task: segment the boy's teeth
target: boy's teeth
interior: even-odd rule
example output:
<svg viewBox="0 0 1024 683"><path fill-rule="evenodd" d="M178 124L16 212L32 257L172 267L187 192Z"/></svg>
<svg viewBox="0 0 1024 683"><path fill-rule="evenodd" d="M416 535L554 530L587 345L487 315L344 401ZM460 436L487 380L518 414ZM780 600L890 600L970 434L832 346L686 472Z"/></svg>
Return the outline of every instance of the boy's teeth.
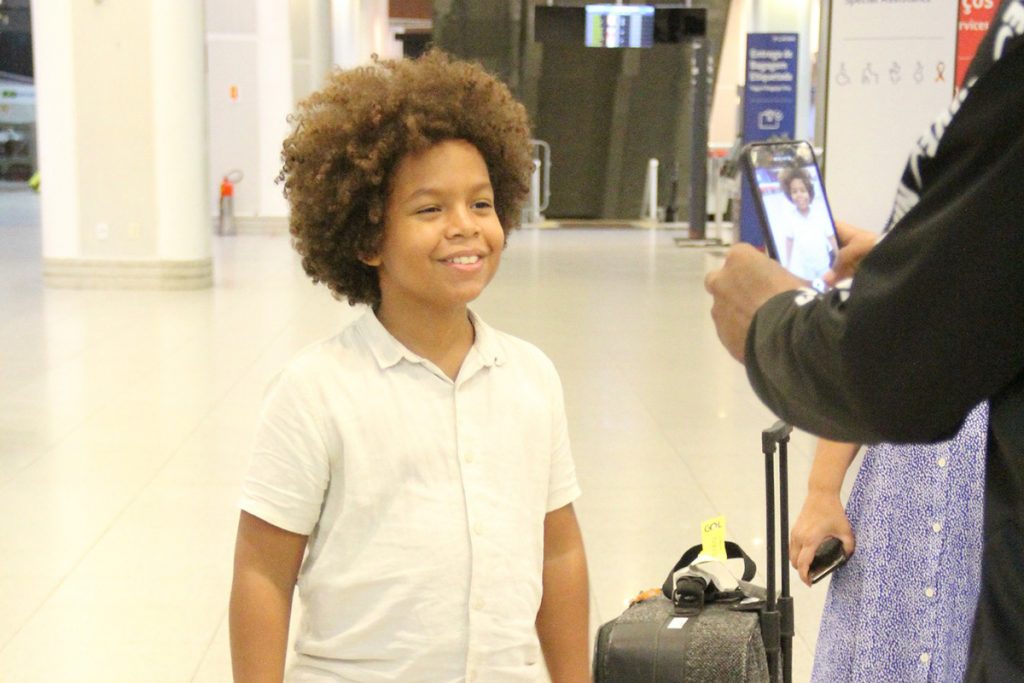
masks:
<svg viewBox="0 0 1024 683"><path fill-rule="evenodd" d="M479 256L461 256L450 259L451 262L457 264L471 264L475 263L479 260Z"/></svg>

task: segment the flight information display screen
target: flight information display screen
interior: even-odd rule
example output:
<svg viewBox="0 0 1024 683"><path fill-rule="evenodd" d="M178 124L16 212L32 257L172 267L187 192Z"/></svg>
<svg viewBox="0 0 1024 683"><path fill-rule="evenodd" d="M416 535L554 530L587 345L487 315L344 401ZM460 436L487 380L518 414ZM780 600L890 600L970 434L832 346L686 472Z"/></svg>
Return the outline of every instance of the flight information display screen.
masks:
<svg viewBox="0 0 1024 683"><path fill-rule="evenodd" d="M615 48L647 48L652 46L654 41L655 7L646 5L624 5L596 4L586 5L585 34L585 46L590 47Z"/></svg>

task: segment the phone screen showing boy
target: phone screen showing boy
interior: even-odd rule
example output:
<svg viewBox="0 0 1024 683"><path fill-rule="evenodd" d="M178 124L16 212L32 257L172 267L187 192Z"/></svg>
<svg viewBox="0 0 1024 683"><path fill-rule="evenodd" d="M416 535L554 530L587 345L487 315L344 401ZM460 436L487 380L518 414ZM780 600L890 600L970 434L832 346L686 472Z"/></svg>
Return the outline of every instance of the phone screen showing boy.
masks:
<svg viewBox="0 0 1024 683"><path fill-rule="evenodd" d="M816 162L809 145L805 143L780 143L754 147L750 153L752 171L762 215L767 228L765 237L771 254L788 270L804 280L816 282L832 267L838 249L836 233Z"/></svg>

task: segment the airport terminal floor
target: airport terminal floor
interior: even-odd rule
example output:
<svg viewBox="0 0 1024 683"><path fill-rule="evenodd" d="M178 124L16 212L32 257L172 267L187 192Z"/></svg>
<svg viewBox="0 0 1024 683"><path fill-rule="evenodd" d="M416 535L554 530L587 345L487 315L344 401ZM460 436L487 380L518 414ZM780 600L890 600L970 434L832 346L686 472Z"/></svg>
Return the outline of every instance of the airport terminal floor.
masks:
<svg viewBox="0 0 1024 683"><path fill-rule="evenodd" d="M7 683L221 683L231 679L226 619L239 486L264 387L290 356L307 344L335 333L358 313L306 279L285 235L215 237L215 287L201 291L82 291L42 287L38 196L20 191L0 191L0 549L0 681ZM676 247L674 231L630 229L526 229L513 235L496 279L473 307L488 323L537 344L554 360L564 384L571 439L583 495L576 505L589 560L593 627L616 616L639 591L659 585L682 551L700 541L699 522L724 514L730 535L758 560L763 582L764 502L760 430L774 422L747 385L743 369L719 345L709 316L710 300L702 288L705 271L716 259L715 249ZM794 577L796 616L794 681L808 680L826 585L806 588ZM791 448L792 516L803 501L813 444L811 437L797 433Z"/></svg>

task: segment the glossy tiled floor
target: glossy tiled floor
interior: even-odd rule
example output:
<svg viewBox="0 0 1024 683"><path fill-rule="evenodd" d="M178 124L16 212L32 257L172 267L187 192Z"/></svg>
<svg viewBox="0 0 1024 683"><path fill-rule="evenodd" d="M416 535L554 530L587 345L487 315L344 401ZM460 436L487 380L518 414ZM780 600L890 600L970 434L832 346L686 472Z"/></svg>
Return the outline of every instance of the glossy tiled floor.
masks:
<svg viewBox="0 0 1024 683"><path fill-rule="evenodd" d="M216 244L216 286L208 291L185 292L49 290L40 285L38 206L34 194L0 191L0 680L5 683L220 682L230 680L226 620L238 486L263 387L288 358L304 345L339 330L356 312L306 281L284 236L221 237ZM514 235L499 275L475 309L493 325L534 342L551 356L562 374L578 472L585 493L576 505L589 555L594 625L612 618L638 590L658 585L681 551L699 540L699 520L725 514L731 537L763 559L763 472L758 432L774 420L749 391L742 368L717 345L701 280L714 255L707 250L676 248L671 231L527 230ZM795 681L807 681L824 589L796 586ZM812 440L797 434L792 449L793 513L800 508Z"/></svg>

